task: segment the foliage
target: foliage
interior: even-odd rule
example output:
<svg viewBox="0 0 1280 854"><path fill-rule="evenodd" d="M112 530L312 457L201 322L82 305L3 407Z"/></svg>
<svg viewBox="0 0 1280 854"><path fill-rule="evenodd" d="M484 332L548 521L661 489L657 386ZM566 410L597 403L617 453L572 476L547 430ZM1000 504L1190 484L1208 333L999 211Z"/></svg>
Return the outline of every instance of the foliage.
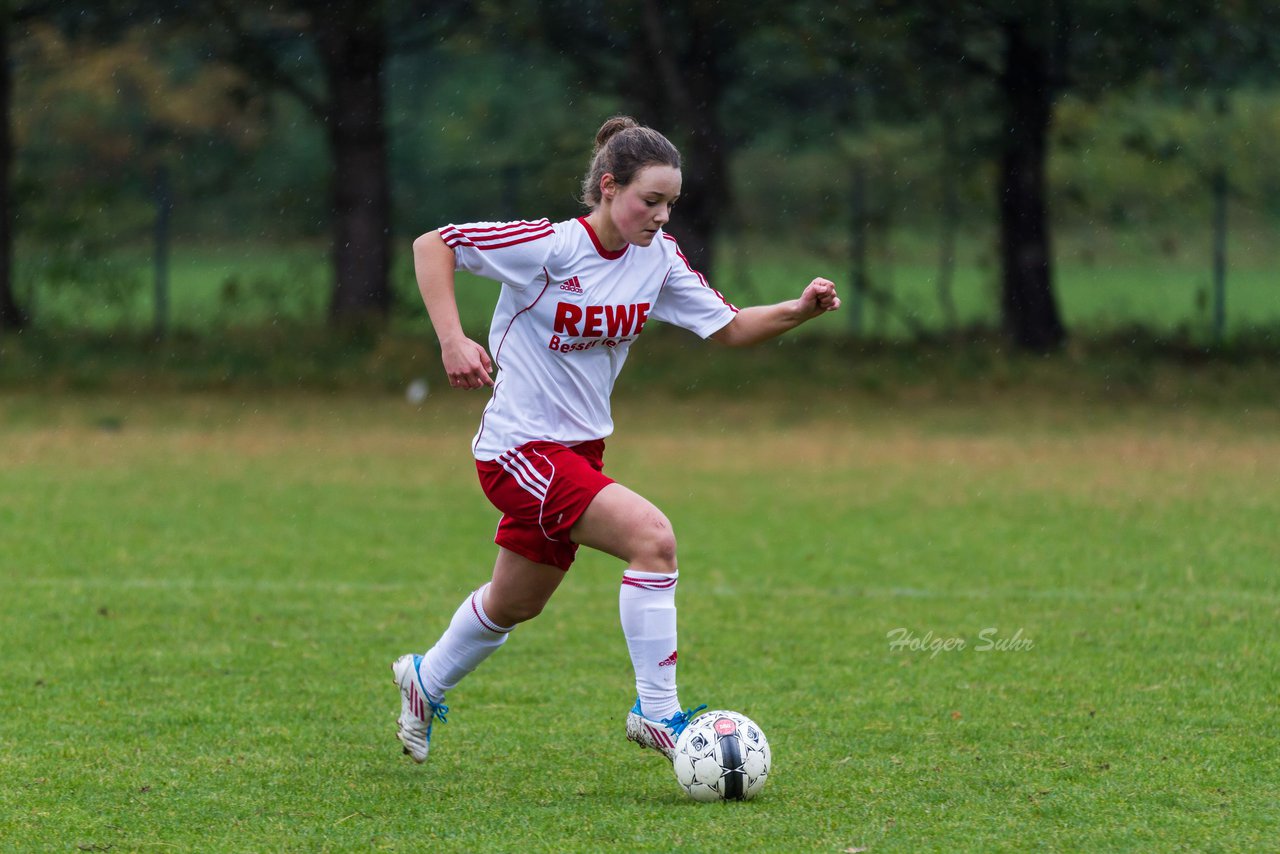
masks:
<svg viewBox="0 0 1280 854"><path fill-rule="evenodd" d="M261 142L265 129L261 114L244 96L242 76L194 53L190 44L159 37L155 25L134 25L107 43L85 36L69 36L51 24L37 20L29 26L17 47L18 70L14 111L16 143L20 153L14 184L21 211L17 219L22 274L30 297L36 284L53 290L80 289L86 302L120 302L141 281L132 270L126 275L114 274L111 255L119 245L131 246L149 234L158 199L158 170L176 175L178 196L185 202L214 191L245 154Z"/></svg>
<svg viewBox="0 0 1280 854"><path fill-rule="evenodd" d="M518 51L495 53L478 44L459 40L393 58L388 76L396 218L404 234L417 234L450 222L538 217L567 218L583 212L575 196L591 152L592 136L599 121L620 109L618 100L602 92L578 92L572 82L572 68L555 58Z"/></svg>
<svg viewBox="0 0 1280 854"><path fill-rule="evenodd" d="M123 195L144 196L151 170L162 161L175 162L224 144L246 151L261 142L264 131L260 115L245 98L244 79L238 72L192 54L190 45L163 38L151 27L139 25L127 30L118 41L105 44L67 37L51 26L36 23L19 46L18 102L15 109L17 145L48 165L38 172L53 171L67 186L59 186L58 199L66 200L66 191L110 177L110 185ZM194 163L181 171L199 176L206 164ZM209 189L217 182L216 174L195 185Z"/></svg>
<svg viewBox="0 0 1280 854"><path fill-rule="evenodd" d="M1221 95L1222 109L1215 107L1219 95L1190 95L1172 101L1155 93L1106 98L1092 103L1069 101L1062 106L1056 169L1080 182L1061 187L1065 195L1079 209L1125 221L1150 221L1170 218L1169 210L1208 221L1210 175L1218 166L1226 166L1231 197L1253 210L1275 214L1280 193L1280 168L1274 159L1260 155L1280 131L1280 102L1275 93L1249 89Z"/></svg>
<svg viewBox="0 0 1280 854"><path fill-rule="evenodd" d="M307 103L324 94L319 64L305 37L307 2L271 8L236 2L215 7L241 9L266 36L270 59L308 98L271 94L227 63L226 33L143 3L132 16L106 3L87 13L37 17L17 33L16 127L20 290L46 307L61 303L42 292L79 287L89 304L105 302L95 290L117 249L135 252L147 241L155 208L154 168L169 163L175 184L174 230L182 242L286 242L325 235L330 227L329 156L324 129ZM732 45L713 58L726 87L716 112L730 155L729 207L714 212L721 239L768 235L768 245L799 244L842 260L849 238L851 170L865 169L872 253L888 259L903 234L941 233L943 195L955 193L969 238L987 242L995 212L992 142L999 127L989 88L959 73L959 68L998 62L990 30L1002 4L973 4L960 11L945 5L860 2L834 5L799 3L713 25L733 27ZM450 220L577 214L575 195L598 120L635 104L637 79L658 86L634 66L644 4L536 3L488 0L469 13L464 2L427 7L392 4L393 54L386 70L395 231L401 241ZM1188 8L1145 3L1114 9L1093 3L1069 4L1065 83L1072 90L1058 102L1049 177L1055 223L1068 229L1114 226L1187 245L1207 218L1203 173L1225 151L1235 200L1256 230L1280 218L1274 158L1263 156L1275 135L1280 96L1264 70L1278 30L1267 8L1246 2L1217 7L1187 40L1172 39L1198 26ZM136 267L109 287L121 297L150 278ZM690 3L663 14L715 18L716 4ZM1203 104L1231 88L1225 118ZM737 277L743 262L727 256L720 277Z"/></svg>

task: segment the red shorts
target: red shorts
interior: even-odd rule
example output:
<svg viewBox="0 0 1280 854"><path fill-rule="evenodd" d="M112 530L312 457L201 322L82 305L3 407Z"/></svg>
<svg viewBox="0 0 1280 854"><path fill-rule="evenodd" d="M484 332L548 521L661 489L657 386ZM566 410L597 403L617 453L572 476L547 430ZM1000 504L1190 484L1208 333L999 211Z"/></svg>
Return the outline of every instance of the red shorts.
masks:
<svg viewBox="0 0 1280 854"><path fill-rule="evenodd" d="M593 440L572 446L543 441L528 442L504 453L492 461L477 461L478 476L486 496L504 514L497 528L495 543L533 561L567 570L573 562L578 546L569 539L570 530L600 491L614 481L602 473L604 440Z"/></svg>

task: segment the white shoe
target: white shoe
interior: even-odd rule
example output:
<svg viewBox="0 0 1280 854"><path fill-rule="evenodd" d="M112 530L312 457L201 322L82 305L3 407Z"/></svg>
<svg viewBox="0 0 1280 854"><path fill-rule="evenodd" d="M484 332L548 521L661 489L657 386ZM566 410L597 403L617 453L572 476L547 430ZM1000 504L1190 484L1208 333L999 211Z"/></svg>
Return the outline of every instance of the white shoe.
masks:
<svg viewBox="0 0 1280 854"><path fill-rule="evenodd" d="M433 721L438 719L442 724L446 722L447 706L432 701L427 693L419 672L423 656L414 654L406 654L397 659L392 665L394 680L400 690L402 701L402 709L397 724L397 737L404 745L404 753L411 756L416 763L424 763L429 753Z"/></svg>
<svg viewBox="0 0 1280 854"><path fill-rule="evenodd" d="M643 716L639 697L626 719L626 732L627 738L643 747L659 750L669 761L674 761L675 745L677 740L689 723L698 713L707 708L705 704L688 710L679 712L664 720L652 720Z"/></svg>

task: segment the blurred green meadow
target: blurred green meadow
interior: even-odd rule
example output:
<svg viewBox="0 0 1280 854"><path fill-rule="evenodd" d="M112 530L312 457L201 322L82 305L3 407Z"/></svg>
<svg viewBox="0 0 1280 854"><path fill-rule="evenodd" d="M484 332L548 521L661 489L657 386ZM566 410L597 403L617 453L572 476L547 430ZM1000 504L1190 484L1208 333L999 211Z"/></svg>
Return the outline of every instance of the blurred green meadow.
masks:
<svg viewBox="0 0 1280 854"><path fill-rule="evenodd" d="M488 575L496 517L477 487L467 447L483 398L435 392L418 408L391 394L344 391L54 395L34 388L0 394L0 518L4 654L0 658L0 841L12 850L418 850L649 851L1261 850L1272 846L1280 811L1277 701L1280 417L1274 407L1060 399L1050 391L955 400L878 395L806 382L789 397L666 393L644 386L620 396L607 470L666 510L679 537L682 700L739 709L763 725L775 748L772 779L753 803L699 806L680 795L663 760L624 741L622 720L634 693L616 613L618 561L585 553L547 610L454 692L427 766L399 755L389 661L432 643L463 596Z"/></svg>
<svg viewBox="0 0 1280 854"><path fill-rule="evenodd" d="M1088 228L1081 226L1061 233L1055 273L1063 319L1071 333L1087 338L1140 329L1144 335L1206 342L1211 338L1212 271L1208 236L1182 230ZM168 325L170 330L193 335L276 326L319 328L325 321L332 282L328 249L321 243L268 244L230 242L177 244L171 256ZM872 339L899 340L966 329L999 327L999 284L995 245L979 235L962 235L950 276L955 319L948 319L939 293L940 265L937 234L905 231L878 244L867 270L878 299L865 299L857 332ZM46 334L151 331L155 320L154 273L148 247L121 250L95 268L91 285L56 278L50 259L20 256L19 277L24 300ZM851 331L855 303L850 263L840 247L818 243L788 246L741 239L724 241L713 285L739 306L792 299L814 275L835 279L847 299L840 323L809 326L798 334ZM1264 225L1238 228L1228 249L1227 331L1237 336L1280 327L1280 248ZM396 328L425 332L428 327L413 275L408 236L395 243L397 261L393 278ZM485 334L498 289L492 282L460 273L457 293L464 323L474 334Z"/></svg>

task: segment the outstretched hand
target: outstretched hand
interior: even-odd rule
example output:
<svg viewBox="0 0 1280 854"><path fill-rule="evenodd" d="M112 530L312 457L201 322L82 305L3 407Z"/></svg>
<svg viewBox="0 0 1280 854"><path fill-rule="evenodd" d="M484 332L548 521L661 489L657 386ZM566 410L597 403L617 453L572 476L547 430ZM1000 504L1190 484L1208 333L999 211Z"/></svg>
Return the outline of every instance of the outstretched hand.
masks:
<svg viewBox="0 0 1280 854"><path fill-rule="evenodd" d="M442 346L442 361L452 387L466 389L476 389L495 385L491 377L492 363L489 356L481 345L467 338L461 337Z"/></svg>
<svg viewBox="0 0 1280 854"><path fill-rule="evenodd" d="M824 278L815 278L806 288L797 302L797 311L800 316L807 320L827 312L838 310L840 303L834 283Z"/></svg>

